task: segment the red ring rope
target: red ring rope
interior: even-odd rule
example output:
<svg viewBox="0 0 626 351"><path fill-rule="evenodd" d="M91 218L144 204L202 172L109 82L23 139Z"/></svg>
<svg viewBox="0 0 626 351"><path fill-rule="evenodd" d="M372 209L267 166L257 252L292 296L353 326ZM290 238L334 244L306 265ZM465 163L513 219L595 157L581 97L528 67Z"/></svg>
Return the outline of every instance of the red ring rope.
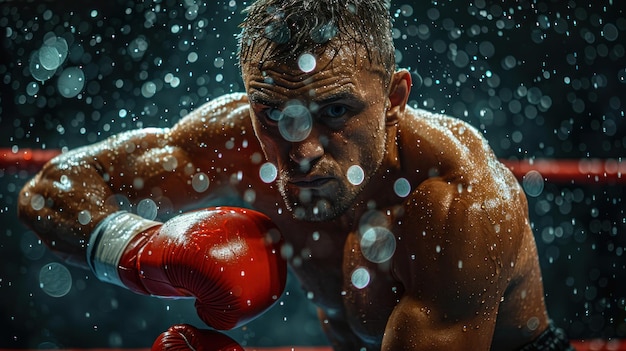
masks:
<svg viewBox="0 0 626 351"><path fill-rule="evenodd" d="M537 171L547 182L581 184L626 184L626 162L620 159L551 159L517 160L500 159L504 164L511 169L515 176L522 181L530 171ZM25 170L34 172L55 156L62 152L57 149L34 149L0 148L0 170L4 170L12 173Z"/></svg>
<svg viewBox="0 0 626 351"><path fill-rule="evenodd" d="M571 342L576 351L622 351L626 350L626 342L619 340L610 340L595 339L591 340L575 340ZM246 347L245 351L332 351L331 347L320 346L322 347L304 346L297 346L293 347ZM123 349L111 348L93 348L89 351L150 351L150 348ZM33 349L0 349L0 351L36 351ZM83 349L61 349L61 351L79 351Z"/></svg>

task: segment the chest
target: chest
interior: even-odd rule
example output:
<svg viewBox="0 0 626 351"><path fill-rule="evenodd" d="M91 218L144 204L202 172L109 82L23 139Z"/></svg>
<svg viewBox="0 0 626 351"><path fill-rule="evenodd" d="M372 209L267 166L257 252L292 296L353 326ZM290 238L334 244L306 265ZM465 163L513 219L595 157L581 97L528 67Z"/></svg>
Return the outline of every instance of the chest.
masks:
<svg viewBox="0 0 626 351"><path fill-rule="evenodd" d="M293 230L282 230L288 243L291 267L311 301L327 312L345 321L353 332L362 339L371 343L380 342L390 315L404 291L401 284L392 276L392 258L395 251L396 240L393 234L386 229L387 219L369 219L379 231L363 233L347 230L343 233L341 226L318 223L312 226L303 223L294 229L290 222L282 225Z"/></svg>
<svg viewBox="0 0 626 351"><path fill-rule="evenodd" d="M379 342L382 338L387 322L392 311L399 301L404 291L401 284L393 277L391 255L386 256L392 248L388 242L378 242L378 247L374 248L379 255L383 250L382 257L376 257L376 252L372 253L367 243L363 244L363 236L349 235L344 248L344 258L342 266L342 303L345 309L345 318L353 331L363 340L373 343Z"/></svg>
<svg viewBox="0 0 626 351"><path fill-rule="evenodd" d="M347 323L351 331L368 344L380 344L389 316L403 294L403 287L392 275L391 259L380 261L364 248L360 240L362 236L350 234L340 242L332 242L332 238L326 237L322 234L316 234L313 242L307 243L308 257L302 256L292 263L292 268L311 300L328 314L340 319ZM390 250L384 244L377 250Z"/></svg>

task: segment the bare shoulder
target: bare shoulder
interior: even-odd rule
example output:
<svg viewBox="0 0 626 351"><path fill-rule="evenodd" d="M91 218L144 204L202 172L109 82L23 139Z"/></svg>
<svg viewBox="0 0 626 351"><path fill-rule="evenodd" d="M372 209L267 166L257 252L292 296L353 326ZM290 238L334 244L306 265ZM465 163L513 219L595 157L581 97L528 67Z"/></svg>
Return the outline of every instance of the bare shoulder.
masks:
<svg viewBox="0 0 626 351"><path fill-rule="evenodd" d="M465 183L471 182L473 178L507 177L506 171L497 160L487 141L479 131L468 123L460 119L441 114L437 114L418 109L408 109L408 113L400 126L402 136L406 136L401 142L403 148L409 151L403 163L411 167L419 166L424 167L424 163L428 164L429 176L437 175L448 180L455 180Z"/></svg>
<svg viewBox="0 0 626 351"><path fill-rule="evenodd" d="M204 104L183 118L176 124L172 130L173 136L188 137L193 137L198 134L211 133L215 133L225 129L238 127L240 124L248 122L248 102L247 95L243 93L231 93L219 97Z"/></svg>
<svg viewBox="0 0 626 351"><path fill-rule="evenodd" d="M251 122L247 95L243 93L233 93L219 97L204 104L180 120L171 130L168 136L170 144L183 149L198 162L201 158L206 160L209 153L216 157L210 157L213 163L220 158L224 158L230 155L232 159L239 158L247 158L253 155L258 159L261 153L261 148L254 134Z"/></svg>

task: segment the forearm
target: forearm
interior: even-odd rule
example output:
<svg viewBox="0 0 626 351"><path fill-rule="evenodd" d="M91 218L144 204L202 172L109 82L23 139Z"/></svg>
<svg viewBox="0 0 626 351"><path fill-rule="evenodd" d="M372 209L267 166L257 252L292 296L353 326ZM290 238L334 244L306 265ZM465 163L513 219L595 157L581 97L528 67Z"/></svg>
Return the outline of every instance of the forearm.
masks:
<svg viewBox="0 0 626 351"><path fill-rule="evenodd" d="M72 264L87 267L85 257L85 250L90 234L97 223L120 207L115 201L111 201L113 192L103 178L101 170L96 163L87 159L84 154L84 150L79 149L47 164L37 176L28 182L20 192L18 204L18 216L26 224L33 229L46 245L61 257Z"/></svg>
<svg viewBox="0 0 626 351"><path fill-rule="evenodd" d="M460 351L467 350L470 345L473 350L489 350L494 330L497 313L496 302L492 300L487 301L481 306L445 304L425 304L420 301L409 296L404 296L395 308L387 322L383 339L381 350L388 351L409 350L413 351L424 350L456 350Z"/></svg>

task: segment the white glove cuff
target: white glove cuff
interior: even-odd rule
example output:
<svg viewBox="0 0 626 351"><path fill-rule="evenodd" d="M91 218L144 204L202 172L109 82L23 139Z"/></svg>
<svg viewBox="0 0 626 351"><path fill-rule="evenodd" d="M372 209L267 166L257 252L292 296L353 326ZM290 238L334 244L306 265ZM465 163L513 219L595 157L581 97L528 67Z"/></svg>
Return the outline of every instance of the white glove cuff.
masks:
<svg viewBox="0 0 626 351"><path fill-rule="evenodd" d="M138 234L150 228L163 223L145 219L135 214L129 213L125 211L119 211L108 216L99 223L95 228L90 237L86 252L87 256L87 261L92 271L99 280L125 287L124 286L119 276L118 269L119 262L124 251L129 242Z"/></svg>

